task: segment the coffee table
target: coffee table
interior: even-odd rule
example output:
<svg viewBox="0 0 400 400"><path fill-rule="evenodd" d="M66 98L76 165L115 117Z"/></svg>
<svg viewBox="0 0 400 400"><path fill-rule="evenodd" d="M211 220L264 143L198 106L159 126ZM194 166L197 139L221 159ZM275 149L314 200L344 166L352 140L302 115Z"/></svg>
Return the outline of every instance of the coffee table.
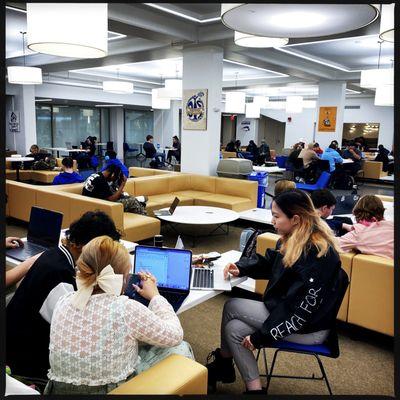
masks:
<svg viewBox="0 0 400 400"><path fill-rule="evenodd" d="M239 213L228 209L216 207L204 206L181 206L176 208L174 214L170 216L158 216L158 218L168 223L170 228L178 234L182 236L190 237L192 240L193 247L195 247L195 239L198 238L219 235L214 233L219 230L223 232L219 234L229 234L229 222L236 221L239 217ZM213 225L217 223L217 227L206 235L193 235L183 234L175 227L178 225ZM226 223L226 228L224 231L223 227Z"/></svg>

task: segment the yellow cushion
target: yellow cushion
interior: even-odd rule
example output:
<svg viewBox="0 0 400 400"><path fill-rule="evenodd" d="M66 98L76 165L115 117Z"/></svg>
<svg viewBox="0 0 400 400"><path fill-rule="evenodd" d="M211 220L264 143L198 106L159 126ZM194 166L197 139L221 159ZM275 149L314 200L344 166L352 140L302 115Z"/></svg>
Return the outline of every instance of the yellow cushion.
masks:
<svg viewBox="0 0 400 400"><path fill-rule="evenodd" d="M222 156L224 159L229 158L236 158L237 156L236 152L221 151Z"/></svg>
<svg viewBox="0 0 400 400"><path fill-rule="evenodd" d="M207 192L203 191L191 190L184 190L182 191L174 192L172 193L173 195L178 197L182 196L186 198L196 199L197 198L205 198L211 195L212 193Z"/></svg>
<svg viewBox="0 0 400 400"><path fill-rule="evenodd" d="M340 253L340 257L343 269L347 274L350 281L349 285L343 298L341 306L337 315L337 319L345 322L347 321L348 311L349 297L351 285L352 264L354 256L357 254L355 253Z"/></svg>
<svg viewBox="0 0 400 400"><path fill-rule="evenodd" d="M264 256L268 248L275 249L278 240L280 236L277 234L267 232L258 236L257 241L256 252L261 255ZM266 287L268 283L268 280L264 280L258 279L260 280L256 280L255 292L262 295L265 291Z"/></svg>
<svg viewBox="0 0 400 400"><path fill-rule="evenodd" d="M130 241L137 242L141 240L147 239L159 234L160 232L160 222L158 219L131 213L124 212L123 214L124 234L123 238Z"/></svg>
<svg viewBox="0 0 400 400"><path fill-rule="evenodd" d="M8 190L9 216L24 221L28 222L30 218L30 212L32 206L36 205L36 186L25 183L7 180Z"/></svg>
<svg viewBox="0 0 400 400"><path fill-rule="evenodd" d="M134 195L135 191L134 188L135 178L128 178L124 188L124 191L128 192L129 194Z"/></svg>
<svg viewBox="0 0 400 400"><path fill-rule="evenodd" d="M49 184L53 182L54 178L61 172L57 171L40 171L32 170L30 179L31 179L37 182L45 183Z"/></svg>
<svg viewBox="0 0 400 400"><path fill-rule="evenodd" d="M99 210L105 212L114 222L117 229L123 233L124 226L123 217L123 206L121 203L104 200L97 199L75 194L69 194L70 200L70 217L72 222L80 218L85 212L90 211Z"/></svg>
<svg viewBox="0 0 400 400"><path fill-rule="evenodd" d="M365 160L363 163L363 169L364 173L363 177L365 178L374 179L379 179L383 176L387 176L387 172L383 172L382 170L383 166L383 162L373 161L369 161Z"/></svg>
<svg viewBox="0 0 400 400"><path fill-rule="evenodd" d="M138 179L136 179L134 188L135 192L135 196L143 195L147 195L149 196L168 193L169 181L169 175L159 176L145 177Z"/></svg>
<svg viewBox="0 0 400 400"><path fill-rule="evenodd" d="M216 193L215 189L216 183L216 177L197 175L191 175L191 189L197 191L212 193Z"/></svg>
<svg viewBox="0 0 400 400"><path fill-rule="evenodd" d="M210 194L206 197L202 198L194 198L194 205L204 206L219 207L233 210L234 211L242 211L250 209L254 207L252 203L249 199L241 197L232 196L220 194Z"/></svg>
<svg viewBox="0 0 400 400"><path fill-rule="evenodd" d="M55 185L48 187L48 190L54 191L54 190L66 192L70 193L81 194L83 189L84 183L75 183L73 184Z"/></svg>
<svg viewBox="0 0 400 400"><path fill-rule="evenodd" d="M36 191L36 205L43 208L54 211L61 212L63 215L62 228L68 228L71 223L70 200L71 202L70 196L65 193L56 191L44 190L39 187Z"/></svg>
<svg viewBox="0 0 400 400"><path fill-rule="evenodd" d="M257 194L258 186L256 182L247 181L228 178L216 178L216 193L221 194L240 197L250 199L252 202L252 206L248 208L255 208L257 203Z"/></svg>
<svg viewBox="0 0 400 400"><path fill-rule="evenodd" d="M348 322L360 326L382 333L393 336L394 334L394 264L393 260L381 257L369 255L358 255L353 258L351 278L351 283L348 314Z"/></svg>
<svg viewBox="0 0 400 400"><path fill-rule="evenodd" d="M109 395L131 395L135 394L172 395L207 395L207 369L202 365L191 359L178 355L172 355L159 362L149 369L145 371L121 385L109 393Z"/></svg>
<svg viewBox="0 0 400 400"><path fill-rule="evenodd" d="M146 168L134 167L130 167L129 170L129 176L135 177L148 176L153 176L155 171L154 169Z"/></svg>
<svg viewBox="0 0 400 400"><path fill-rule="evenodd" d="M12 180L16 180L16 171L11 169L6 169L6 179Z"/></svg>
<svg viewBox="0 0 400 400"><path fill-rule="evenodd" d="M191 189L191 177L190 175L180 174L175 174L177 175L169 176L168 181L169 182L168 191L169 193L174 192L180 191L187 190Z"/></svg>

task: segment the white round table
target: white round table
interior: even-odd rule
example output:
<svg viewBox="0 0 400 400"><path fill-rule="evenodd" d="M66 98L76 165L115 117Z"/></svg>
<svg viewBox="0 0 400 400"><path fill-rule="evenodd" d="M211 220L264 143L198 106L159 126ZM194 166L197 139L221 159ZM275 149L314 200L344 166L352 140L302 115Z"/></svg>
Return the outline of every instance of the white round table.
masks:
<svg viewBox="0 0 400 400"><path fill-rule="evenodd" d="M182 234L175 228L174 224L195 225L216 225L218 226L206 235L184 235L192 238L193 246L195 248L195 239L199 237L210 237L216 231L220 230L225 234L229 234L229 222L239 219L240 215L235 211L223 208L206 206L181 206L176 208L174 214L170 216L158 216L158 218L167 222L170 223L170 227L178 234ZM221 227L225 224L227 225L227 229L225 230Z"/></svg>
<svg viewBox="0 0 400 400"><path fill-rule="evenodd" d="M15 165L16 171L16 177L17 181L20 181L20 176L19 174L21 163L27 161L34 161L34 158L32 157L6 157L6 161L16 162L17 164Z"/></svg>

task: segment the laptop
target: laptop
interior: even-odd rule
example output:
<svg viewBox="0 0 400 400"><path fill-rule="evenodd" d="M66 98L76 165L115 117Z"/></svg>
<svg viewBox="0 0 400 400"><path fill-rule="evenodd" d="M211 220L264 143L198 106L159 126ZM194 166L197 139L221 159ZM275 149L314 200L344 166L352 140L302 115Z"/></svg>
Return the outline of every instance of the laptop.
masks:
<svg viewBox="0 0 400 400"><path fill-rule="evenodd" d="M230 276L225 280L223 276L223 269L226 263L223 265L216 261L209 263L209 267L193 268L192 274L191 289L198 290L214 290L231 291L232 289L230 280Z"/></svg>
<svg viewBox="0 0 400 400"><path fill-rule="evenodd" d="M192 252L188 250L169 248L163 248L137 245L135 249L135 258L132 279L137 279L137 273L143 271L148 271L156 277L158 289L161 295L166 298L176 312L180 307L190 292ZM133 291L129 283L127 289L124 294L148 306L149 302Z"/></svg>
<svg viewBox="0 0 400 400"><path fill-rule="evenodd" d="M361 195L353 194L351 195L347 195L337 196L336 199L336 204L335 208L332 213L332 215L337 215L352 214L352 211L356 203L359 199Z"/></svg>
<svg viewBox="0 0 400 400"><path fill-rule="evenodd" d="M31 210L27 236L27 240L22 247L6 250L6 256L13 258L22 262L31 257L50 248L58 246L59 242L63 217L63 213L53 211L33 206Z"/></svg>
<svg viewBox="0 0 400 400"><path fill-rule="evenodd" d="M169 216L173 215L174 212L180 201L176 196L168 210L162 209L164 210L155 210L154 213L155 216Z"/></svg>

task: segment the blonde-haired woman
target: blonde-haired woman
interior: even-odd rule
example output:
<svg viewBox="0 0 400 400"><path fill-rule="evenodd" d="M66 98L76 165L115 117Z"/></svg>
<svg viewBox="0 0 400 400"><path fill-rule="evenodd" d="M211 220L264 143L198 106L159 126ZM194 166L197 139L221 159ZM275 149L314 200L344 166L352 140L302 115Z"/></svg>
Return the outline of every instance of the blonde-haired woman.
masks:
<svg viewBox="0 0 400 400"><path fill-rule="evenodd" d="M269 281L262 301L235 298L228 300L224 307L221 328L221 347L210 353L209 358L215 357L213 362L207 364L209 385L215 388L216 382L229 383L235 381L234 360L245 383L247 392L258 393L262 392L258 369L253 350L273 343L282 339L301 344L321 344L327 338L332 321L335 317L335 304L340 294L335 288L341 266L336 240L327 224L319 217L308 195L299 190L295 189L279 194L272 202L272 222L277 232L281 237L275 250L268 249L265 256L256 255L251 258L243 258L235 264L228 264L224 271L225 276L247 276L257 279L268 279Z"/></svg>
<svg viewBox="0 0 400 400"><path fill-rule="evenodd" d="M105 394L130 378L172 353L177 353L193 358L191 348L186 342L182 342L183 332L181 325L171 305L158 292L155 279L150 273L142 275L141 288L136 287L140 294L150 301L148 308L138 302L121 295L130 269L130 256L122 245L106 236L101 236L92 240L84 247L81 255L77 262L77 291L69 293L59 299L52 316L50 338L50 361L49 380L44 394ZM152 345L139 349L138 341Z"/></svg>

